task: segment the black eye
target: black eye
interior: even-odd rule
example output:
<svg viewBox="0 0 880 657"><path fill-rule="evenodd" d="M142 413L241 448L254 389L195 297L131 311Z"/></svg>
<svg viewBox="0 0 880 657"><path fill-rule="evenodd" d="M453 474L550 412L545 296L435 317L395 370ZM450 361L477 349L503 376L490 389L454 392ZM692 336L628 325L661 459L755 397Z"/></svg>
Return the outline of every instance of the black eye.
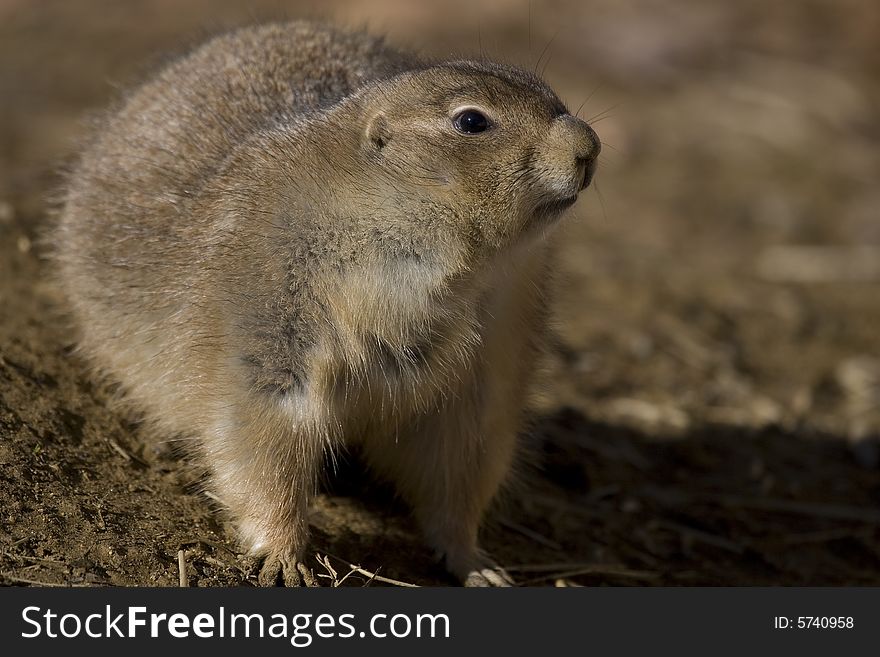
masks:
<svg viewBox="0 0 880 657"><path fill-rule="evenodd" d="M483 132L487 130L491 127L490 121L481 112L474 110L465 110L457 114L453 119L453 126L460 132L464 134L475 134Z"/></svg>

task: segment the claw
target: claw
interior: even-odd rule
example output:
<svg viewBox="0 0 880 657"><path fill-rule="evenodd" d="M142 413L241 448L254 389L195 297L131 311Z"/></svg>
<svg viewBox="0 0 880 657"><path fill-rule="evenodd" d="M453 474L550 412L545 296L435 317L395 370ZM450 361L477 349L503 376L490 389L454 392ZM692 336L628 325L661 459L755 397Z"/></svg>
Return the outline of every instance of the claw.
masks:
<svg viewBox="0 0 880 657"><path fill-rule="evenodd" d="M292 587L318 587L319 584L312 571L304 564L297 560L271 556L266 556L258 576L258 584L263 587L273 587L277 586Z"/></svg>
<svg viewBox="0 0 880 657"><path fill-rule="evenodd" d="M484 566L469 572L465 578L464 583L464 587L511 587L516 585L507 572L502 568L493 564L493 565Z"/></svg>
<svg viewBox="0 0 880 657"><path fill-rule="evenodd" d="M312 570L308 568L303 562L296 562L296 568L304 586L311 588L320 586L317 579L315 578Z"/></svg>

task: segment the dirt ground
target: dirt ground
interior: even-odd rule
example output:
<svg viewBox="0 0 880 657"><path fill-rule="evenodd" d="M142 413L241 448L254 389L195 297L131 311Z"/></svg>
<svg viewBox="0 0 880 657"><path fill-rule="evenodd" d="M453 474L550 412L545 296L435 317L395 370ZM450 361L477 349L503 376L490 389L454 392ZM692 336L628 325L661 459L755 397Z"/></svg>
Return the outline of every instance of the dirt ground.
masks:
<svg viewBox="0 0 880 657"><path fill-rule="evenodd" d="M209 33L266 18L320 15L387 33L393 42L434 54L478 52L540 69L573 110L583 103L605 145L595 188L573 209L559 266L556 327L525 435L534 468L486 526L484 545L525 585L880 585L880 48L880 4L867 0L783 3L604 0L558 1L259 3L146 1L124 3L2 0L0 18L0 583L59 585L178 585L178 551L183 549L190 585L254 585L258 565L241 555L220 514L197 491L198 475L167 447L167 437L148 435L109 405L109 396L70 354L70 339L56 317L60 301L45 276L38 239L63 169L85 131L84 119L168 59ZM340 579L353 563L386 577L418 584L450 584L392 495L363 476L354 457L314 505L312 552L328 556ZM362 585L368 577L354 574L344 583ZM312 555L315 572L330 574Z"/></svg>

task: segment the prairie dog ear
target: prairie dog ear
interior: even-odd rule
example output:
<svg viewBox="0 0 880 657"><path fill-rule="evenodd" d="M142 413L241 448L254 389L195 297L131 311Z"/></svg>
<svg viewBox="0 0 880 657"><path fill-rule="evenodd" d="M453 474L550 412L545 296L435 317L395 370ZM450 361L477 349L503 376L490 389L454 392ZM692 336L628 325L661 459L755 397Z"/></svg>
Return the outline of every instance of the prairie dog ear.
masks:
<svg viewBox="0 0 880 657"><path fill-rule="evenodd" d="M390 127L384 114L380 112L373 116L367 123L366 134L367 143L378 150L383 149L391 139Z"/></svg>

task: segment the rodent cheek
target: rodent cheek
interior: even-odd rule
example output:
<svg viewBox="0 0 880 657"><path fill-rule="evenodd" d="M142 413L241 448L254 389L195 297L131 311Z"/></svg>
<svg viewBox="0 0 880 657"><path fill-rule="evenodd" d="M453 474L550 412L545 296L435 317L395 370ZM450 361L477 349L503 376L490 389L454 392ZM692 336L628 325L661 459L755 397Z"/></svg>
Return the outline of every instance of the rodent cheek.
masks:
<svg viewBox="0 0 880 657"><path fill-rule="evenodd" d="M415 187L427 190L447 187L454 183L457 176L455 163L450 161L442 149L421 139L400 136L394 139L382 153L382 167L391 170L398 181L407 180Z"/></svg>

